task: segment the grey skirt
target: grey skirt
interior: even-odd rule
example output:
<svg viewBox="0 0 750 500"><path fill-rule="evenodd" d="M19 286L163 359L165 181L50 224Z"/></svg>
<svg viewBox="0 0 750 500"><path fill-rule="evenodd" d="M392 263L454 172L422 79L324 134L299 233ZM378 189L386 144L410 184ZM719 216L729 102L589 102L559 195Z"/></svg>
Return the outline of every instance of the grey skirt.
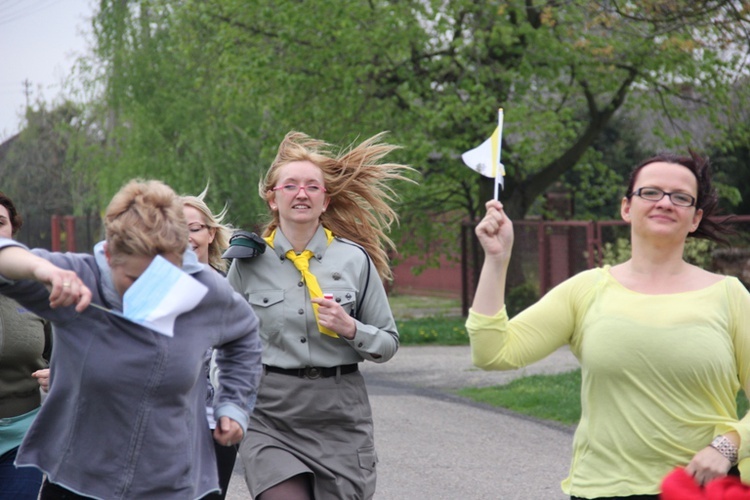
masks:
<svg viewBox="0 0 750 500"><path fill-rule="evenodd" d="M315 498L320 500L333 498L359 500L372 498L375 491L377 458L374 446L372 414L363 378L358 371L350 374L314 380L270 372L266 373L262 380L255 409L251 417L250 425L239 451L244 466L246 482L253 499L269 488L299 474L310 474Z"/></svg>

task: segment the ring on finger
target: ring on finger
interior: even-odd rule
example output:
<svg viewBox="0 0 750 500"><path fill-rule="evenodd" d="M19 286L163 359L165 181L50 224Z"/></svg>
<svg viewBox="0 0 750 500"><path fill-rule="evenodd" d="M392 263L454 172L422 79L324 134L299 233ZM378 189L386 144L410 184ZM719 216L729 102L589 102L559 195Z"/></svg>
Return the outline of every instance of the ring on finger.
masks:
<svg viewBox="0 0 750 500"><path fill-rule="evenodd" d="M69 288L71 285L71 283L69 282L63 282L62 285L64 288Z"/></svg>

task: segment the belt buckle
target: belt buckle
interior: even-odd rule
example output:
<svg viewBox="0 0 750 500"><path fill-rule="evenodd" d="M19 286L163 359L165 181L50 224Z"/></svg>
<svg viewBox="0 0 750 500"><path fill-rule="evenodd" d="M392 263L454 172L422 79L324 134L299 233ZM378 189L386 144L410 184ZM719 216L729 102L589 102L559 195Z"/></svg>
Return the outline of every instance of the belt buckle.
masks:
<svg viewBox="0 0 750 500"><path fill-rule="evenodd" d="M322 371L319 367L309 366L304 368L304 376L307 378L312 380L320 378L322 375Z"/></svg>

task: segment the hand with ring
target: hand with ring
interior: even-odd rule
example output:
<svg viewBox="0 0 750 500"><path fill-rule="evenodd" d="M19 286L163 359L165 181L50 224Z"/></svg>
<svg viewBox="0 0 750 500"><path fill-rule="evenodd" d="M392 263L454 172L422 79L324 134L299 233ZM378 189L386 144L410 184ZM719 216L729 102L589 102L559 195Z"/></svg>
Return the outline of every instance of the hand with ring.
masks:
<svg viewBox="0 0 750 500"><path fill-rule="evenodd" d="M47 261L40 259L40 264L35 271L35 278L39 281L46 284L50 292L50 307L54 308L61 307L76 306L76 311L80 312L88 306L91 300L91 292L75 273L74 271L66 270L58 267Z"/></svg>
<svg viewBox="0 0 750 500"><path fill-rule="evenodd" d="M216 442L224 446L231 446L234 444L238 443L242 440L244 432L239 423L226 416L222 416L217 423L213 435Z"/></svg>

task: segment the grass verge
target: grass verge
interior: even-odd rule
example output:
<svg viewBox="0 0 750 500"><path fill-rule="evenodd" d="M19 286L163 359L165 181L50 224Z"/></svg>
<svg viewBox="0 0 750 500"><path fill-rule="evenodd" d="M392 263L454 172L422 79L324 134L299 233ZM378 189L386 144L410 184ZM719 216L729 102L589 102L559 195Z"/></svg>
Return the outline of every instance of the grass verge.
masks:
<svg viewBox="0 0 750 500"><path fill-rule="evenodd" d="M389 301L399 332L401 345L467 345L469 342L465 327L465 318L461 316L461 304L459 299L394 294L389 296Z"/></svg>
<svg viewBox="0 0 750 500"><path fill-rule="evenodd" d="M468 335L465 328L465 318L461 317L434 317L429 317L397 321L397 327L399 334L401 345L465 345L469 344Z"/></svg>
<svg viewBox="0 0 750 500"><path fill-rule="evenodd" d="M505 385L483 388L468 388L460 390L458 394L478 402L509 409L519 413L541 419L555 421L568 425L576 425L580 418L580 396L581 374L579 369L569 372L552 375L536 375L519 378ZM749 407L747 398L743 391L737 397L738 415L742 416L746 414Z"/></svg>
<svg viewBox="0 0 750 500"><path fill-rule="evenodd" d="M460 390L458 394L476 401L494 406L506 408L519 413L541 419L557 421L567 425L573 425L577 423L580 417L580 396L581 374L579 369L569 372L551 375L533 375L516 379L506 385L481 388L468 388Z"/></svg>

